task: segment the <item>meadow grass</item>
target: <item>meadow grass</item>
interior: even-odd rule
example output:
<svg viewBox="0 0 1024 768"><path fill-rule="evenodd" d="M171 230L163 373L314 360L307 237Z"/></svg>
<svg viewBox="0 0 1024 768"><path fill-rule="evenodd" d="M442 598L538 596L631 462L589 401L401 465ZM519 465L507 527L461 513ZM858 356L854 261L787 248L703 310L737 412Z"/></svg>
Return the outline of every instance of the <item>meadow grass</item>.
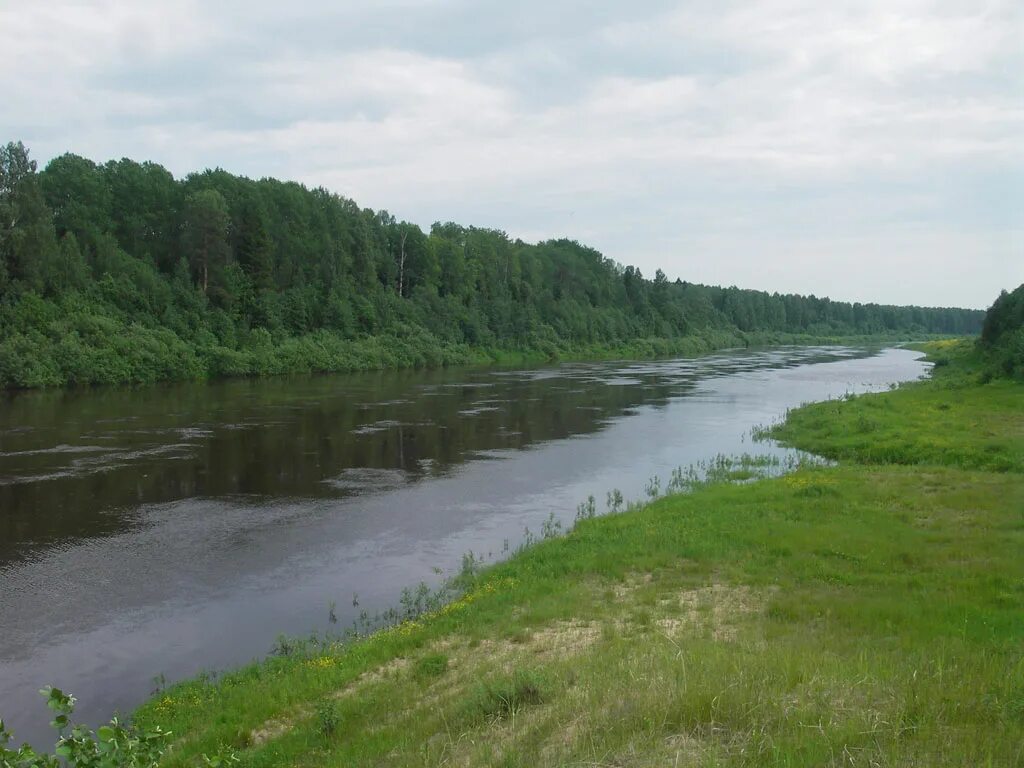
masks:
<svg viewBox="0 0 1024 768"><path fill-rule="evenodd" d="M776 432L790 444L840 459L838 466L812 467L751 483L715 482L617 514L580 520L570 533L539 543L466 579L460 599L352 644L331 644L258 663L214 680L195 680L174 687L139 709L137 721L163 724L176 734L166 765L197 765L200 755L237 753L241 765L700 766L1012 766L1024 762L1024 479L1021 462L1024 385L1005 382L978 383L966 355L938 368L934 379L888 392L799 409ZM856 431L862 418L875 425L869 433Z"/></svg>
<svg viewBox="0 0 1024 768"><path fill-rule="evenodd" d="M1020 382L1009 379L994 379L982 384L983 361L970 342L919 344L936 362L931 381L899 388L887 394L845 398L807 405L787 414L785 422L769 431L773 437L830 459L883 464L942 465L999 471L1024 472L1024 409Z"/></svg>

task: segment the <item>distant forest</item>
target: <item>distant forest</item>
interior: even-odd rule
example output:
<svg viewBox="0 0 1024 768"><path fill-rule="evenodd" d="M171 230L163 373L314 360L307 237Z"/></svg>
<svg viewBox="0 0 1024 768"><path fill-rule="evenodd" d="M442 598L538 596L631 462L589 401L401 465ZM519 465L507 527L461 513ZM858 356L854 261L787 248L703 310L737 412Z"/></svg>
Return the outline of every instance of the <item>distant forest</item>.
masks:
<svg viewBox="0 0 1024 768"><path fill-rule="evenodd" d="M496 230L438 222L427 232L384 211L372 211L327 190L268 178L257 181L212 169L177 180L161 165L124 159L100 164L70 153L55 158L40 172L21 142L0 147L0 388L122 383L303 371L347 370L499 360L511 352L542 358L601 351L647 354L702 350L730 345L855 336L979 333L985 313L975 310L849 303L815 297L706 286L668 278L659 269L652 278L567 238L528 244Z"/></svg>

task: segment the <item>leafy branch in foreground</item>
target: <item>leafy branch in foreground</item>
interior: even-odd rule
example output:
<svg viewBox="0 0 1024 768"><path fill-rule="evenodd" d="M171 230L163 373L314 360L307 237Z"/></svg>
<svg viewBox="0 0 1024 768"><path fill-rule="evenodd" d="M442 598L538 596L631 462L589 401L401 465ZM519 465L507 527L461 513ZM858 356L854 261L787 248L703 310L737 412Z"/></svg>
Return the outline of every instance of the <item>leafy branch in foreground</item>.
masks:
<svg viewBox="0 0 1024 768"><path fill-rule="evenodd" d="M53 754L40 753L27 744L15 749L8 748L12 735L0 720L0 768L56 768L65 765L75 768L152 768L157 765L166 748L170 733L157 726L144 730L123 724L115 717L106 725L99 727L95 732L87 726L70 722L76 698L56 688L46 687L39 692L47 698L47 705L55 714L51 724L59 734Z"/></svg>

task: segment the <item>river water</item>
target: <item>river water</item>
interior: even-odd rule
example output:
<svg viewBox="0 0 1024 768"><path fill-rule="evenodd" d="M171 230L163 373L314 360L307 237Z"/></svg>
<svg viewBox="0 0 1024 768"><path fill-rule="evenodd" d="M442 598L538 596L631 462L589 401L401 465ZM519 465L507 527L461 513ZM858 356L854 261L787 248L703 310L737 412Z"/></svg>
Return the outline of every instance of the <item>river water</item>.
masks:
<svg viewBox="0 0 1024 768"><path fill-rule="evenodd" d="M91 724L137 705L152 691L157 675L171 681L265 656L280 633L301 634L351 625L357 613L395 606L402 589L455 571L468 550L493 559L522 540L527 527L536 533L550 514L569 524L579 503L592 493L602 510L606 491L617 487L627 499L640 499L652 475L666 482L672 470L724 453L785 453L778 445L750 443L750 428L775 420L799 403L876 389L921 376L927 368L916 352L838 347L729 351L692 359L557 365L523 370L468 369L281 378L142 388L0 395L0 711L18 742L51 743L40 687L51 683L79 697L78 716ZM331 603L339 625L329 623Z"/></svg>

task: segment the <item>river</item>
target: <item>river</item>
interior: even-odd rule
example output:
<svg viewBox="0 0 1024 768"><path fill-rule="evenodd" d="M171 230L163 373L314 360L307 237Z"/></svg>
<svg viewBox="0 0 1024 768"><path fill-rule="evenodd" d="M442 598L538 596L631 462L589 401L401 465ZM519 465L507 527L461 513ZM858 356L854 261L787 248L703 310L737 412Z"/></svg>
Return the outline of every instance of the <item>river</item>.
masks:
<svg viewBox="0 0 1024 768"><path fill-rule="evenodd" d="M454 572L467 551L493 560L522 540L526 527L537 533L550 514L569 525L579 503L592 493L602 510L606 491L619 488L627 499L639 499L653 475L666 482L672 470L723 453L786 453L775 444L750 445L750 428L775 420L799 403L877 389L921 376L928 368L912 350L833 347L789 347L673 360L565 364L527 369L467 369L279 378L140 388L0 394L0 713L19 741L52 744L40 687L51 683L79 697L77 716L93 725L117 710L128 712L151 693L158 675L169 681L239 664L268 653L280 633L301 634L349 626L360 611L375 612L396 604L402 588Z"/></svg>

